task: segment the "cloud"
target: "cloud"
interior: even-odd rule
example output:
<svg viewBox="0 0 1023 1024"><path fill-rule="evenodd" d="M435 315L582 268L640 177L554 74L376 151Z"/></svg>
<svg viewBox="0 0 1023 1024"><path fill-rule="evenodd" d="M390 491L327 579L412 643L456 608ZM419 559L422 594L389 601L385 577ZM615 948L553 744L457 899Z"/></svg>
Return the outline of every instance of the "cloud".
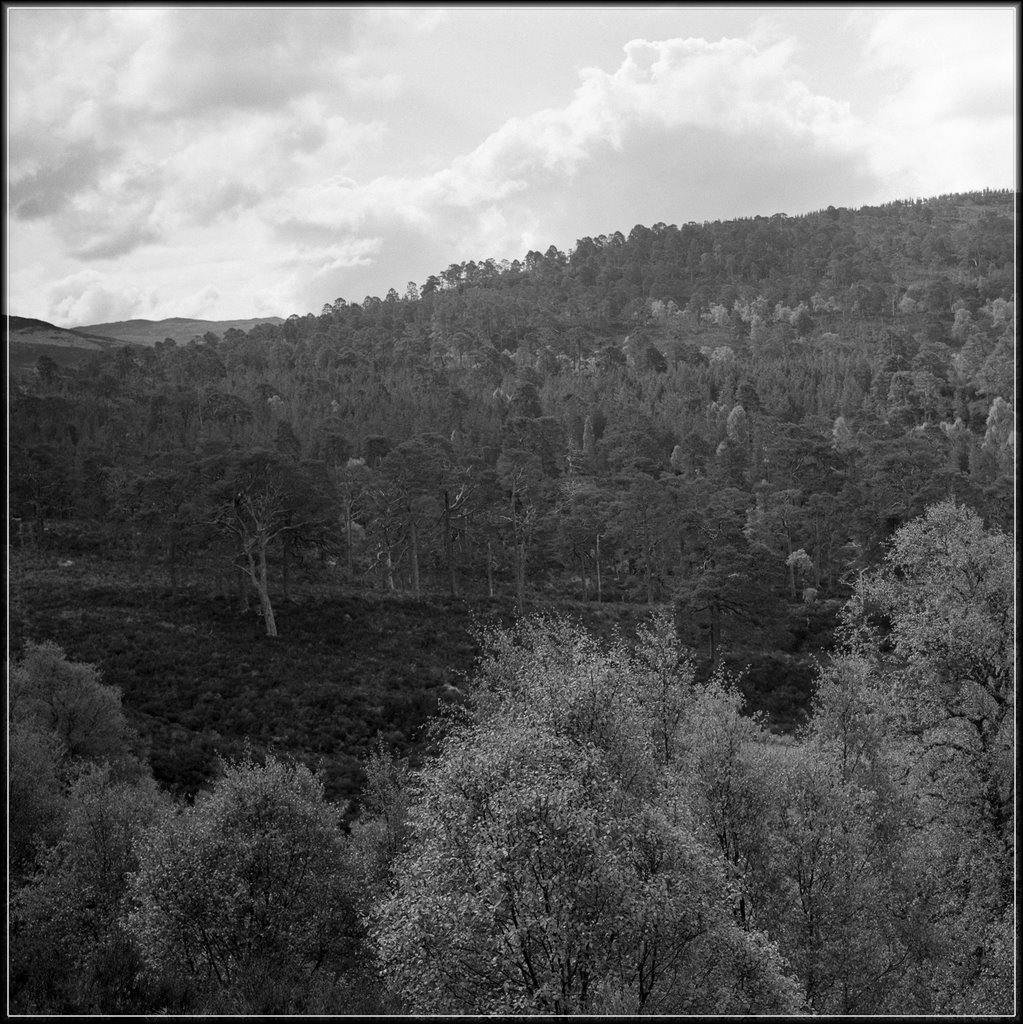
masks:
<svg viewBox="0 0 1023 1024"><path fill-rule="evenodd" d="M159 241L160 237L157 231L143 223L131 222L112 229L110 228L90 238L73 251L72 255L79 259L87 261L113 258L130 253L142 245Z"/></svg>
<svg viewBox="0 0 1023 1024"><path fill-rule="evenodd" d="M345 240L328 244L323 243L291 245L280 255L271 273L266 275L274 300L264 311L282 315L319 311L324 302L343 292L353 295L349 288L336 289L337 280L351 282L357 279L360 271L371 267L383 241L378 238L353 236Z"/></svg>
<svg viewBox="0 0 1023 1024"><path fill-rule="evenodd" d="M580 164L608 148L621 149L633 129L651 127L662 130L668 145L677 131L699 127L730 136L786 138L789 142L825 148L844 148L857 128L847 106L814 94L795 78L788 65L792 45L784 40L761 50L744 40L726 39L713 43L700 39L674 39L660 42L635 40L624 46L625 58L614 74L595 69L583 70L581 83L568 106L508 121L452 172L466 182L481 173L486 180L526 175L537 168L571 175Z"/></svg>
<svg viewBox="0 0 1023 1024"><path fill-rule="evenodd" d="M114 285L109 278L91 269L67 277L55 283L48 289L47 306L52 322L62 325L88 325L137 318L145 318L156 308L158 300L155 289L142 289L130 284Z"/></svg>
<svg viewBox="0 0 1023 1024"><path fill-rule="evenodd" d="M569 249L579 238L620 231L627 235L634 226L722 219L779 213L793 214L835 203L843 205L843 197L861 195L872 188L875 180L867 161L839 151L816 150L810 147L795 150L786 140L721 133L708 127L690 126L666 138L659 126L631 128L626 145L580 167L574 176L571 201L566 201L565 190L552 185L534 195L531 206L548 213L529 248L545 249L550 241ZM642 188L637 188L637 167L643 167Z"/></svg>
<svg viewBox="0 0 1023 1024"><path fill-rule="evenodd" d="M109 259L128 254L142 245L162 241L167 229L166 219L161 210L165 180L164 170L156 164L148 163L123 164L106 168L90 190L78 193L58 222L71 255L82 260Z"/></svg>
<svg viewBox="0 0 1023 1024"><path fill-rule="evenodd" d="M520 255L530 246L551 244L566 228L566 210L575 203L589 214L629 205L629 193L649 191L649 177L660 166L677 164L673 154L687 151L694 173L679 179L699 188L734 169L736 159L752 170L762 163L775 165L772 178L782 182L802 162L806 172L793 178L805 182L813 171L851 168L847 175L863 175L864 165L855 143L862 129L846 105L813 94L790 70L791 41L779 40L760 49L742 40L675 39L659 42L636 40L624 46L624 59L613 73L588 68L566 105L509 119L473 150L452 159L446 167L422 176L381 176L363 183L343 175L286 189L271 205L270 219L280 238L326 238L339 232L389 237L397 224L420 234L422 244L439 238L452 254L477 257ZM600 178L609 161L615 162L616 194L601 188ZM758 183L747 176L734 192L755 192ZM582 198L588 193L602 196L600 210ZM652 192L662 202L670 182Z"/></svg>
<svg viewBox="0 0 1023 1024"><path fill-rule="evenodd" d="M894 188L897 181L920 195L990 186L1005 187L1015 183L1016 11L1012 8L973 7L965 18L963 9L898 9L862 12L850 20L864 35L864 74L880 76L888 89L868 128L872 158L878 174Z"/></svg>
<svg viewBox="0 0 1023 1024"><path fill-rule="evenodd" d="M20 169L12 166L9 193L12 212L15 217L31 220L56 214L66 210L80 191L95 187L105 167L118 157L116 150L103 149L87 141L76 141L48 159L39 158L29 163L22 158ZM13 139L12 148L18 153L20 140Z"/></svg>
<svg viewBox="0 0 1023 1024"><path fill-rule="evenodd" d="M743 39L723 39L714 43L703 39L674 39L661 42L634 40L625 46L626 58L613 76L590 70L576 104L587 108L610 107L619 122L628 119L667 127L694 126L716 129L727 133L750 132L756 134L781 131L803 137L834 135L835 128L849 121L848 108L825 97L815 96L796 78L790 62L795 42L784 38L761 49Z"/></svg>
<svg viewBox="0 0 1023 1024"><path fill-rule="evenodd" d="M222 9L180 8L176 9L134 9L112 12L113 30L135 41L127 60L118 77L116 101L128 109L142 110L148 117L204 117L219 110L272 109L317 89L345 86L342 55L351 41L352 13L342 8L303 9L300 18L284 8L236 8L229 12ZM322 45L329 38L333 47Z"/></svg>
<svg viewBox="0 0 1023 1024"><path fill-rule="evenodd" d="M219 289L212 285L206 285L194 293L184 298L176 308L181 309L176 315L187 318L202 319L216 319L218 308L223 298Z"/></svg>
<svg viewBox="0 0 1023 1024"><path fill-rule="evenodd" d="M370 263L372 255L379 250L381 242L380 238L353 238L342 242L330 245L296 246L279 258L278 265L284 268L295 269L319 275L349 267L366 265Z"/></svg>
<svg viewBox="0 0 1023 1024"><path fill-rule="evenodd" d="M787 64L792 45L781 41L762 51L742 40L674 39L660 42L635 40L624 46L625 58L614 74L594 69L583 70L581 83L567 107L511 120L484 142L465 162L452 168L452 178L460 178L459 187L479 174L486 180L524 179L540 168L570 178L583 163L627 147L631 136L640 130L660 132L667 150L693 128L717 135L748 140L751 150L764 138L794 147L846 151L858 128L846 105L813 94L794 77Z"/></svg>
<svg viewBox="0 0 1023 1024"><path fill-rule="evenodd" d="M259 189L228 174L218 174L214 172L205 176L201 187L193 193L187 211L194 223L208 225L216 222L222 218L232 219L238 216L244 211L257 206L263 197Z"/></svg>
<svg viewBox="0 0 1023 1024"><path fill-rule="evenodd" d="M386 37L393 37L394 33L419 34L426 34L445 24L450 24L453 17L460 18L460 12L437 7L420 8L389 6L366 7L359 12L365 26L377 29Z"/></svg>
<svg viewBox="0 0 1023 1024"><path fill-rule="evenodd" d="M982 8L958 11L867 9L837 24L852 69L835 79L822 72L837 25L824 12L806 36L796 14L767 23L732 16L729 37L711 39L707 21L662 11L663 22L641 21L648 37L572 48L575 78L530 64L530 38L545 25L535 14L470 17L442 8L118 8L10 10L10 225L34 270L17 274L19 301L48 294L53 318L116 315L181 315L185 305L226 316L307 311L338 295L383 294L464 259L521 258L529 249L569 248L578 237L650 224L844 205L993 184L1012 172L1014 34ZM495 25L516 33L514 47L493 42ZM534 51L552 62L561 48L546 38ZM480 77L482 49L495 58L492 77ZM456 60L475 45L471 76ZM42 286L47 274L64 275L56 293ZM555 23L568 33L575 14L565 9ZM83 261L108 277L80 276ZM442 55L430 58L430 32Z"/></svg>
<svg viewBox="0 0 1023 1024"><path fill-rule="evenodd" d="M29 9L11 12L10 190L13 216L30 221L48 218L67 251L82 259L113 258L189 225L253 211L266 196L331 164L342 166L382 137L381 121L360 122L344 113L345 97L368 90L395 94L395 82L364 67L363 55L353 51L358 12L334 8L303 10L299 17L284 9L187 9L120 8L86 12Z"/></svg>

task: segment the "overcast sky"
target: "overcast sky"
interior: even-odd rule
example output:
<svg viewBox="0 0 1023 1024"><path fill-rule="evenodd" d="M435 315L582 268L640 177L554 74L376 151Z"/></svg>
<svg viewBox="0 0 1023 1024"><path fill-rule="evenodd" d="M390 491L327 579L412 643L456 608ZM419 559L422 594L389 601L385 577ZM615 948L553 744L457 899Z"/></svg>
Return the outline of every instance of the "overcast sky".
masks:
<svg viewBox="0 0 1023 1024"><path fill-rule="evenodd" d="M1016 8L1009 5L898 7L443 7L8 8L8 312L66 326L172 316L220 319L316 312L339 296L351 302L397 290L465 260L522 258L530 249L572 249L577 239L660 222L671 224L872 203L974 189L1016 187Z"/></svg>

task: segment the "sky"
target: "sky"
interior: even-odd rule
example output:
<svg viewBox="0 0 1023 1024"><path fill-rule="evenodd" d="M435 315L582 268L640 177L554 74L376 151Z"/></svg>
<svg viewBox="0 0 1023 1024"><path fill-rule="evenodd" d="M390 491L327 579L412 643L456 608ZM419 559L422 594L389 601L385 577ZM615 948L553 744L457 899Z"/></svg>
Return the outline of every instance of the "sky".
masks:
<svg viewBox="0 0 1023 1024"><path fill-rule="evenodd" d="M319 313L325 303L404 292L456 262L523 258L530 250L571 250L579 238L650 226L865 205L984 188L1016 188L1017 9L1013 4L946 6L467 6L39 7L7 5L7 312L69 326L177 316L213 320Z"/></svg>

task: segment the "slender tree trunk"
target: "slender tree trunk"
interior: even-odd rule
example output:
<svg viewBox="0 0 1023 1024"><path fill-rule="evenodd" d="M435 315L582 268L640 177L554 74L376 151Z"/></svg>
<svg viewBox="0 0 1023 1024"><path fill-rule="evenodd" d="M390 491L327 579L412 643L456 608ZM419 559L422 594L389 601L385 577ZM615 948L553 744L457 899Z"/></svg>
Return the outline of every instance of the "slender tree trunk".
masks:
<svg viewBox="0 0 1023 1024"><path fill-rule="evenodd" d="M597 590L597 600L598 604L602 602L602 588L601 565L600 542L600 534L597 532L595 551Z"/></svg>
<svg viewBox="0 0 1023 1024"><path fill-rule="evenodd" d="M713 669L718 667L720 640L720 609L716 602L712 602L710 606L710 634L709 639L711 665Z"/></svg>
<svg viewBox="0 0 1023 1024"><path fill-rule="evenodd" d="M352 509L350 503L346 505L346 520L345 524L346 534L346 565L348 582L351 584L354 580L354 562L352 536L353 532L352 527Z"/></svg>
<svg viewBox="0 0 1023 1024"><path fill-rule="evenodd" d="M261 545L259 549L258 582L257 584L261 609L263 616L267 636L276 637L278 634L273 610L269 594L266 555L266 545Z"/></svg>
<svg viewBox="0 0 1023 1024"><path fill-rule="evenodd" d="M444 532L445 554L447 563L450 595L453 597L457 596L456 579L451 527L451 512L449 491L444 490L444 520L443 524Z"/></svg>
<svg viewBox="0 0 1023 1024"><path fill-rule="evenodd" d="M819 590L821 585L822 571L822 564L824 561L824 546L821 533L821 522L820 517L815 515L814 520L814 550L815 556L813 564L814 568L814 587ZM827 555L830 562L830 544L829 544Z"/></svg>
<svg viewBox="0 0 1023 1024"><path fill-rule="evenodd" d="M416 521L414 517L410 517L409 526L409 546L411 579L413 594L417 601L421 598L420 581L420 572L418 552L418 538Z"/></svg>
<svg viewBox="0 0 1023 1024"><path fill-rule="evenodd" d="M487 555L486 562L488 589L488 595L491 600L494 596L493 563L492 544L489 539L487 542Z"/></svg>
<svg viewBox="0 0 1023 1024"><path fill-rule="evenodd" d="M517 612L520 616L524 614L525 580L525 544L521 541L517 541L515 545L516 559L516 602Z"/></svg>
<svg viewBox="0 0 1023 1024"><path fill-rule="evenodd" d="M169 540L167 559L171 596L172 600L177 597L178 581L177 544L173 537Z"/></svg>
<svg viewBox="0 0 1023 1024"><path fill-rule="evenodd" d="M243 614L247 613L249 608L248 595L248 588L254 577L254 571L250 574L240 567L239 568L237 579L237 591L238 611Z"/></svg>

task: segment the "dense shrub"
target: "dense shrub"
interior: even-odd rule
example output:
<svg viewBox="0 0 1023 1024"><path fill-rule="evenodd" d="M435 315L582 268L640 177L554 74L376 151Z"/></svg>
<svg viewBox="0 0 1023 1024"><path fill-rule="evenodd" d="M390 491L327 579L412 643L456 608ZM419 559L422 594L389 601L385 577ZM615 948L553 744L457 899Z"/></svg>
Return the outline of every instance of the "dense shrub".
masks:
<svg viewBox="0 0 1023 1024"><path fill-rule="evenodd" d="M646 641L658 645L643 668L637 668L621 644L604 649L576 625L542 620L522 625L515 633L492 632L465 722L453 726L437 760L423 770L410 816L407 852L398 858L394 888L375 910L375 934L386 979L418 1013L580 1013L613 1011L629 1013L791 1012L800 1006L796 988L767 937L738 927L730 907L727 880L678 791L669 755L685 722L681 703L693 678L685 662L666 661L668 623Z"/></svg>
<svg viewBox="0 0 1023 1024"><path fill-rule="evenodd" d="M322 784L302 765L269 757L263 766L252 762L226 763L223 777L191 806L168 811L142 834L137 845L138 867L130 876L127 927L153 974L183 977L215 1003L219 998L254 1013L307 1012L307 1000L320 1009L326 980L342 973L358 949L359 931L354 912L339 809L325 800Z"/></svg>

